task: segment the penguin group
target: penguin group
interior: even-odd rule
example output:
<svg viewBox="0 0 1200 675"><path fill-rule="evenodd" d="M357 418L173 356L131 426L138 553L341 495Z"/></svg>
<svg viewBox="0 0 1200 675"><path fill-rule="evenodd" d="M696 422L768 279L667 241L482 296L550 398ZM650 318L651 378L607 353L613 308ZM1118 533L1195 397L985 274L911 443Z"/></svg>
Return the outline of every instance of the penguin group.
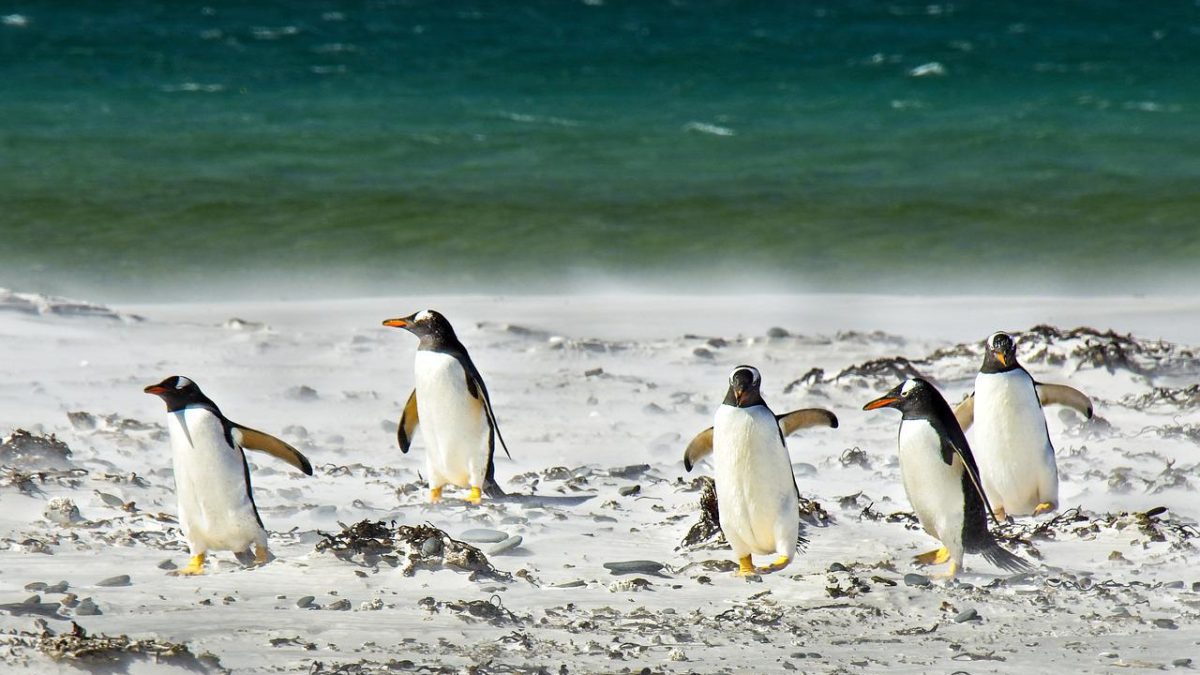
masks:
<svg viewBox="0 0 1200 675"><path fill-rule="evenodd" d="M1037 382L1017 361L1015 339L1003 331L989 336L974 389L954 408L929 380L912 376L863 406L863 410L897 409L901 415L896 441L903 487L921 528L938 542L938 547L915 557L917 565L949 565L942 577L952 577L962 570L964 553L978 553L998 568L1012 572L1029 571L1031 564L1001 547L989 526L1015 516L1035 516L1058 509L1058 476L1043 405L1064 404L1090 418L1094 410L1088 397L1072 387ZM733 368L711 426L695 436L684 450L683 467L689 472L711 454L720 528L736 559L738 575L747 576L781 571L794 559L800 539L799 494L785 438L802 429L839 427L838 417L829 410L811 407L776 415L762 396L762 373L750 364ZM144 389L165 402L180 525L192 558L177 575L201 574L209 551L231 551L245 564L261 565L270 561L267 532L254 501L246 449L266 453L312 476L311 461L292 446L270 434L230 421L192 379L176 374ZM465 501L472 504L506 496L494 477L496 444L510 457L484 379L445 315L429 309L383 321L383 326L402 329L418 338L413 371L414 387L400 413L396 444L408 454L419 431L423 440L428 502L439 503L447 486L466 491ZM770 562L756 566L754 556L771 556ZM966 439L972 428L974 446Z"/></svg>

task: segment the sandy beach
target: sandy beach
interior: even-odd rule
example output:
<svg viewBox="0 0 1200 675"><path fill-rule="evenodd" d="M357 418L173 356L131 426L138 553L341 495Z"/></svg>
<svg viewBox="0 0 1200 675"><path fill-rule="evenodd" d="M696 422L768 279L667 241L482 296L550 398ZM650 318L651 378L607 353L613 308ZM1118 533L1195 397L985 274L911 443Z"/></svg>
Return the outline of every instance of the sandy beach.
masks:
<svg viewBox="0 0 1200 675"><path fill-rule="evenodd" d="M109 669L115 672L715 672L1117 672L1184 668L1200 660L1197 473L1200 436L1200 301L1178 297L900 297L857 295L691 296L640 295L394 297L315 301L98 306L0 292L0 465L0 670L42 672ZM1034 573L1010 576L972 555L956 582L928 581L910 558L934 545L909 516L894 447L898 415L861 412L862 405L914 371L933 379L952 403L970 391L986 335L1003 328L1019 336L1021 362L1040 381L1068 383L1092 396L1097 416L1089 421L1066 409L1046 409L1062 482L1060 512L1003 526L1005 546L1035 563ZM763 371L763 396L775 411L824 406L839 415L840 429L808 429L787 440L798 485L809 506L803 553L784 571L748 581L731 575L731 552L717 541L680 546L695 523L707 461L688 474L681 461L685 444L711 422L731 367L745 362ZM231 419L272 433L302 449L317 470L309 478L264 455L249 453L256 498L276 560L259 569L244 569L227 553L215 554L204 577L169 577L188 557L178 529L162 403L141 389L173 373L192 377ZM379 321L429 307L449 317L486 380L513 460L497 455L497 479L515 498L471 506L453 489L439 506L426 504L421 437L407 456L396 447L395 426L411 385L415 339ZM494 569L463 571L402 548L394 553L328 551L329 536L362 521L437 528L456 540L473 539ZM604 563L647 560L630 574L614 574ZM97 647L95 636L128 637Z"/></svg>

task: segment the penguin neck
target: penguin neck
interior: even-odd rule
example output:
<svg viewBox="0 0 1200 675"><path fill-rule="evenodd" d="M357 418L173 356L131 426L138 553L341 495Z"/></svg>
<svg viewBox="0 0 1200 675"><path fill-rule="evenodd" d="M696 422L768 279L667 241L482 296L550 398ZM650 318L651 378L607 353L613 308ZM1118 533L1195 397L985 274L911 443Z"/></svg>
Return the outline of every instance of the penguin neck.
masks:
<svg viewBox="0 0 1200 675"><path fill-rule="evenodd" d="M420 336L418 350L446 352L465 352L465 349L455 334L452 328L448 326L437 328Z"/></svg>
<svg viewBox="0 0 1200 675"><path fill-rule="evenodd" d="M758 390L749 393L745 400L739 403L731 386L727 391L723 404L729 406L737 408L748 408L758 406L762 406L767 407Z"/></svg>
<svg viewBox="0 0 1200 675"><path fill-rule="evenodd" d="M994 352L988 351L985 355L983 363L980 369L980 373L987 374L1004 373L1023 368L1022 367L1013 356L1006 366L996 357Z"/></svg>
<svg viewBox="0 0 1200 675"><path fill-rule="evenodd" d="M223 420L224 418L214 402L206 397L184 401L167 401L167 413L176 413L188 409L195 408L207 410Z"/></svg>

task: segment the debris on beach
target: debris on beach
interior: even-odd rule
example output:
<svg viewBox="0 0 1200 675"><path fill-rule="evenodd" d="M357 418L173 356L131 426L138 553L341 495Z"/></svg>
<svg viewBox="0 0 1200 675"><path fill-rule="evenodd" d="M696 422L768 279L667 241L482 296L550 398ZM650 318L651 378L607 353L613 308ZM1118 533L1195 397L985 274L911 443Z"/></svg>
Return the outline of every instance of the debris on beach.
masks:
<svg viewBox="0 0 1200 675"><path fill-rule="evenodd" d="M24 429L18 428L0 442L0 465L29 469L64 469L72 466L72 452L66 443L60 440L53 434L47 436L32 433Z"/></svg>
<svg viewBox="0 0 1200 675"><path fill-rule="evenodd" d="M720 529L719 518L719 509L714 480L708 476L701 476L695 480L701 484L701 493L699 503L700 518L685 535L678 548L723 548L729 545ZM824 527L832 523L832 518L818 501L799 496L799 506L802 532L806 524L818 527ZM800 533L797 538L798 545L802 547L810 542Z"/></svg>
<svg viewBox="0 0 1200 675"><path fill-rule="evenodd" d="M344 530L332 534L320 533L323 538L316 546L317 552L330 552L339 559L363 566L372 567L381 562L400 568L404 576L412 576L421 569L434 571L445 568L468 573L472 580L486 579L512 581L512 575L495 568L479 548L451 537L444 531L429 524L411 526L379 521L364 520L352 525L341 524Z"/></svg>

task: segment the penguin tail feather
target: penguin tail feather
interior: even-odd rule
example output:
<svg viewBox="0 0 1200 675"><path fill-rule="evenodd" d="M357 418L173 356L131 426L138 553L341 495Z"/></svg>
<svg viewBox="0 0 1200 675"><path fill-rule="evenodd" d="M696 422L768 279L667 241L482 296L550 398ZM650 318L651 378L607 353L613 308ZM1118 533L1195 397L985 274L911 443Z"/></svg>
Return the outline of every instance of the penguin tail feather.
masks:
<svg viewBox="0 0 1200 675"><path fill-rule="evenodd" d="M501 498L507 496L507 494L494 480L490 480L485 481L485 484L482 490L483 494L491 498Z"/></svg>
<svg viewBox="0 0 1200 675"><path fill-rule="evenodd" d="M993 541L980 552L983 557L990 563L1004 570L1015 573L1031 571L1033 567L1028 561L1010 552L1003 548L997 543Z"/></svg>

